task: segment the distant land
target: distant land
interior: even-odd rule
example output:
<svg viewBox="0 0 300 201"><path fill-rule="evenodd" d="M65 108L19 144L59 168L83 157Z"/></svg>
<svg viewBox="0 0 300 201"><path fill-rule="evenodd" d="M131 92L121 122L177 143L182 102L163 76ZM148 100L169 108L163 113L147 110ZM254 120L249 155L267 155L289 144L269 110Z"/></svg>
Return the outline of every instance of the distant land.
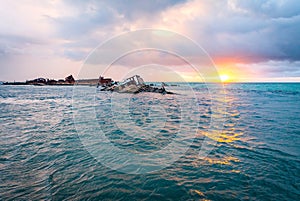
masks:
<svg viewBox="0 0 300 201"><path fill-rule="evenodd" d="M100 78L88 79L83 79L75 80L73 76L69 75L64 79L58 79L58 80L46 78L37 78L32 80L20 81L9 82L5 81L0 81L0 85L31 85L42 86L46 85L61 86L85 85L90 86L98 86L99 83L100 85ZM232 81L228 82L223 82L223 84L274 84L278 83L295 84L300 84L300 82L294 81L243 81L245 82L241 81L238 82ZM209 82L188 82L191 83L204 83L208 84ZM165 82L168 83L174 83L172 82ZM153 83L157 83L155 82L150 82ZM214 83L215 82L210 82L212 83Z"/></svg>
<svg viewBox="0 0 300 201"><path fill-rule="evenodd" d="M23 82L0 82L0 84L7 85L34 85L38 86L51 85L62 86L60 85L67 86L73 86L74 84L79 85L89 85L93 86L98 84L99 80L100 79L87 79L75 80L73 76L71 74L64 79L55 80L55 79L42 78L38 78L31 80L27 80Z"/></svg>

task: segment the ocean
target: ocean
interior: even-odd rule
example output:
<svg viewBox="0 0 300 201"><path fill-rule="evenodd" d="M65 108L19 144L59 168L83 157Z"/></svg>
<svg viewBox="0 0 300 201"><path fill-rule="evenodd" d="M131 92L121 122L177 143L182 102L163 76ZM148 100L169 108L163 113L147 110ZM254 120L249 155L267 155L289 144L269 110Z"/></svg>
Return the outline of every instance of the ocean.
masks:
<svg viewBox="0 0 300 201"><path fill-rule="evenodd" d="M95 87L81 86L0 86L0 200L219 200L300 200L300 84L288 83L267 83L225 84L223 88L219 85L195 83L181 84L166 88L178 94L172 95L165 95L149 93L131 94L121 94L98 91Z"/></svg>

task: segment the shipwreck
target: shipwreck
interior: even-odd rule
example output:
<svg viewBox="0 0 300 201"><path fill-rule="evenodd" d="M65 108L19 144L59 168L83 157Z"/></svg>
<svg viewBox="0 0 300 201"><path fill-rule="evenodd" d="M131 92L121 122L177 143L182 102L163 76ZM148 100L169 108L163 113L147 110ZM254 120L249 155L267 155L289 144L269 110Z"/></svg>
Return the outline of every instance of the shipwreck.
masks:
<svg viewBox="0 0 300 201"><path fill-rule="evenodd" d="M99 81L97 87L100 88L100 91L108 91L122 93L131 93L135 94L143 92L148 92L166 94L175 94L172 92L170 92L165 89L165 83L162 83L161 87L156 87L151 84L149 85L144 82L143 77L142 79L139 75L135 75L126 79L122 82L116 82L114 81L110 78L105 78L101 76L99 77Z"/></svg>

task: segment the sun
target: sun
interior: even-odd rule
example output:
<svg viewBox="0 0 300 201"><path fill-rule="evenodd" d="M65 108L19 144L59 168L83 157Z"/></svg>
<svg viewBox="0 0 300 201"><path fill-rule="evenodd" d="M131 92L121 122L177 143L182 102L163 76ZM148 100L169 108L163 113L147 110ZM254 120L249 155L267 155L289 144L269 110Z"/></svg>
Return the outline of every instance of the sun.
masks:
<svg viewBox="0 0 300 201"><path fill-rule="evenodd" d="M221 76L220 74L220 79L222 82L226 82L229 81L230 77L228 75L224 74L222 74Z"/></svg>

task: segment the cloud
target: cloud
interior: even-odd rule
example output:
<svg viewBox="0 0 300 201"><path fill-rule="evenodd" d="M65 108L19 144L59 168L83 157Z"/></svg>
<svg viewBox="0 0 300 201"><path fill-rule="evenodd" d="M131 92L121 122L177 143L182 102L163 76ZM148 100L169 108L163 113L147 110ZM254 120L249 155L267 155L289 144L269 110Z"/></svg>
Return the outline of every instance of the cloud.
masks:
<svg viewBox="0 0 300 201"><path fill-rule="evenodd" d="M177 24L177 31L183 32L195 40L201 45L214 57L237 57L246 62L264 61L271 60L292 60L290 61L300 60L299 42L297 34L300 30L300 11L295 1L240 1L236 0L220 1L213 2L204 0L202 1L191 1L177 8L176 6L162 13L162 17L165 21L157 23L163 27L169 27ZM276 8L274 13L272 8Z"/></svg>
<svg viewBox="0 0 300 201"><path fill-rule="evenodd" d="M45 42L39 39L23 36L13 35L6 35L0 34L0 55L5 56L10 56L14 55L25 54L29 53L28 50L29 47L34 45L36 46L45 44Z"/></svg>
<svg viewBox="0 0 300 201"><path fill-rule="evenodd" d="M251 1L245 0L232 0L228 2L230 2L232 6L232 8L238 11L249 14L253 15L254 17L258 17L258 16L262 17L275 18L290 18L299 15L300 10L299 6L295 6L299 3L297 0L271 0L263 1L255 0Z"/></svg>
<svg viewBox="0 0 300 201"><path fill-rule="evenodd" d="M112 36L129 31L146 28L160 28L178 32L191 38L203 47L215 61L229 58L238 63L240 68L249 68L264 72L268 76L277 76L281 72L290 76L299 75L300 45L299 35L300 31L300 10L298 0L268 0L264 1L254 0L250 1L246 0L155 0L151 1L145 0L126 0L104 1L89 0L37 1L29 0L25 2L13 1L1 1L0 6L0 60L1 69L10 65L26 66L26 59L18 60L21 55L29 55L31 59L27 63L32 63L36 59L37 63L46 58L50 58L57 61L68 61L75 62L83 61L90 51ZM172 47L172 42L160 41L166 47ZM182 45L182 50L189 54L189 48ZM124 46L127 44L115 44L112 51L120 46Z"/></svg>
<svg viewBox="0 0 300 201"><path fill-rule="evenodd" d="M117 13L112 9L104 5L99 4L95 5L88 5L88 4L76 12L71 16L49 17L49 21L55 26L59 37L71 40L74 39L80 39L87 36L92 32L99 28L105 29L109 27L115 23L118 18Z"/></svg>
<svg viewBox="0 0 300 201"><path fill-rule="evenodd" d="M254 71L262 77L270 78L283 77L300 77L300 70L299 65L300 67L300 61L293 62L287 61L279 61L269 60L271 61L248 64L237 64L239 67L244 68L249 68L254 69Z"/></svg>

